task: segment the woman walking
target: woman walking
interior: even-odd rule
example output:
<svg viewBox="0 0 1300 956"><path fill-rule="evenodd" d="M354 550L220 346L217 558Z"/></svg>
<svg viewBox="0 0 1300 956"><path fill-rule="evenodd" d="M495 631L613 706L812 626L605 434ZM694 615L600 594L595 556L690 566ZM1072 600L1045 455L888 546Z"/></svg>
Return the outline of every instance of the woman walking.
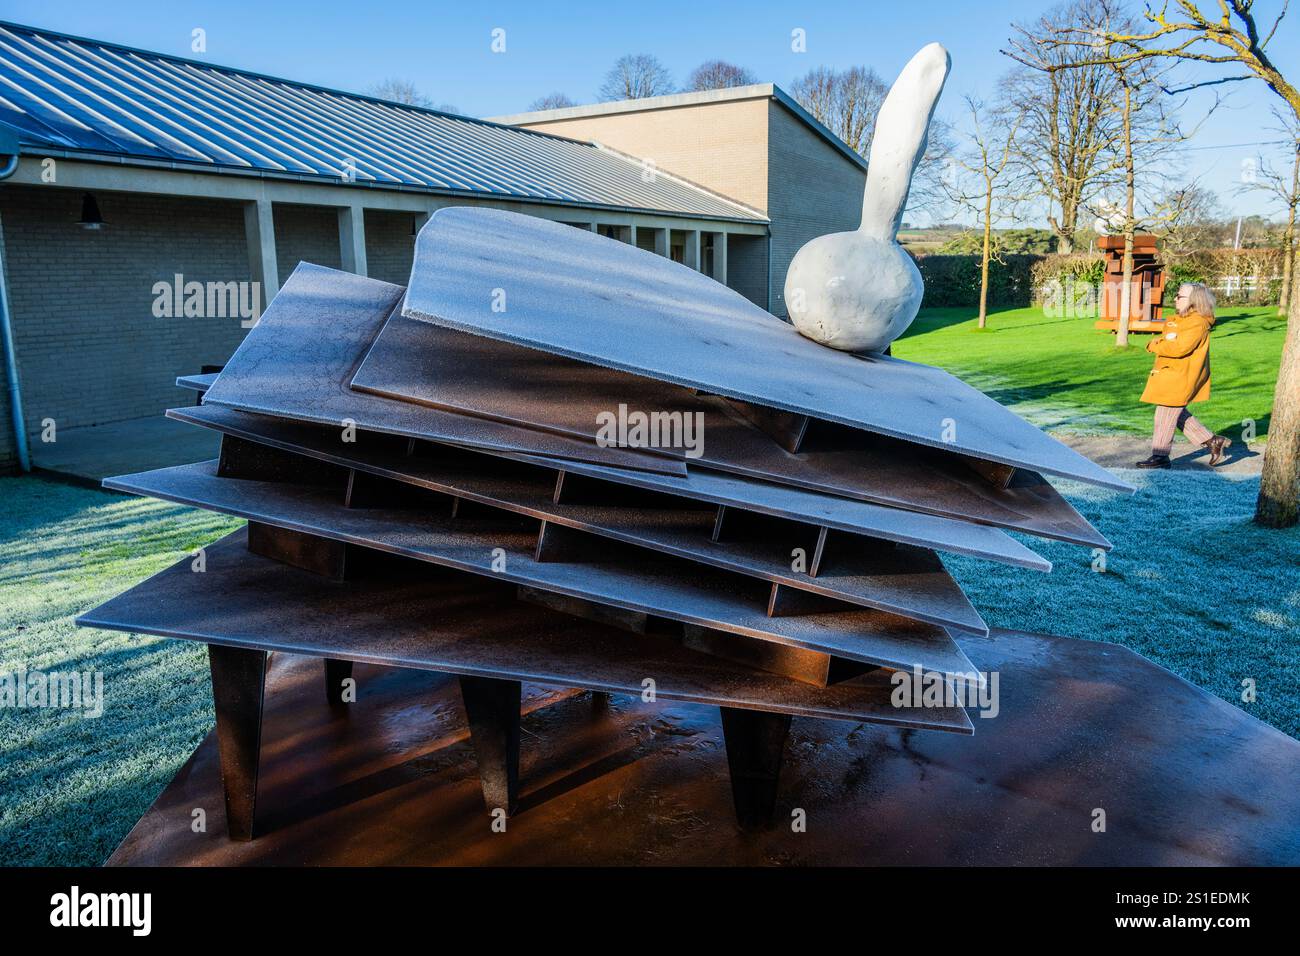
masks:
<svg viewBox="0 0 1300 956"><path fill-rule="evenodd" d="M1140 468L1169 468L1171 450L1175 429L1181 429L1188 440L1209 450L1211 466L1219 465L1232 441L1212 433L1186 409L1187 404L1207 400L1210 395L1210 332L1215 322L1215 300L1211 291L1202 283L1185 283L1180 286L1175 301L1176 315L1166 320L1163 334L1154 337L1145 347L1157 357L1140 401L1155 405L1152 456L1135 464Z"/></svg>

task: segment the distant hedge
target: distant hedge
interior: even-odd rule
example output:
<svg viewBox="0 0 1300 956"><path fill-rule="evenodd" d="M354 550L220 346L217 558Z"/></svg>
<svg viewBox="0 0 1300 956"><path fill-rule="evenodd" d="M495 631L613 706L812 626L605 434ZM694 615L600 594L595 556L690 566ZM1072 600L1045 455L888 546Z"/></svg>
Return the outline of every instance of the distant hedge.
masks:
<svg viewBox="0 0 1300 956"><path fill-rule="evenodd" d="M980 285L980 257L976 255L925 254L913 256L925 283L924 307L973 307L978 305ZM989 306L1022 307L1030 305L1034 298L1033 266L1047 257L1033 254L1004 254L1000 260L990 261L989 290Z"/></svg>
<svg viewBox="0 0 1300 956"><path fill-rule="evenodd" d="M1199 250L1178 254L1161 253L1160 258L1167 270L1164 303L1171 306L1179 284L1183 282L1203 282L1212 287L1219 303L1239 305L1270 305L1279 302L1283 258L1280 248L1255 248L1239 250ZM1043 257L1030 268L1035 303L1041 300L1041 290L1050 282L1067 280L1099 282L1104 272L1103 257L1100 253L1076 253Z"/></svg>
<svg viewBox="0 0 1300 956"><path fill-rule="evenodd" d="M1171 305L1179 283L1186 281L1206 282L1213 289L1220 303L1239 305L1270 305L1279 302L1283 255L1276 247L1236 250L1201 250L1178 254L1160 253L1167 272L1165 303ZM1104 273L1102 254L1083 252L1063 255L1009 254L990 262L989 306L1022 307L1040 303L1042 288L1052 280L1099 283ZM924 307L977 307L980 282L980 259L979 255L913 254L925 283Z"/></svg>
<svg viewBox="0 0 1300 956"><path fill-rule="evenodd" d="M1166 266L1169 271L1165 301L1171 305L1179 283L1185 281L1206 282L1213 290L1220 303L1242 305L1276 305L1280 300L1283 254L1280 248L1257 248L1238 250L1200 250L1186 254L1168 257Z"/></svg>

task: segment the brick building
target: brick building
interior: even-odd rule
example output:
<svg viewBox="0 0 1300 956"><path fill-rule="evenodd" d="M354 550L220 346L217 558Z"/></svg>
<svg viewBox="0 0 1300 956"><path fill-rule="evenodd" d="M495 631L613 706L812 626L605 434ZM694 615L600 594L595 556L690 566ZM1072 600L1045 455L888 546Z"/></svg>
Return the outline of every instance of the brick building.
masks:
<svg viewBox="0 0 1300 956"><path fill-rule="evenodd" d="M174 377L221 365L242 339L250 318L212 306L212 288L259 286L259 309L300 260L341 268L400 284L407 282L416 229L434 210L449 205L481 204L549 218L627 241L698 268L780 315L785 268L797 247L814 235L856 226L864 174L862 161L775 87L763 86L482 121L10 24L0 24L0 177L0 255L9 360L0 397L0 471L23 465L25 448L38 468L53 448L40 440L46 424L55 424L61 454L114 424L152 417L187 398L172 385ZM184 290L195 284L210 291L202 314L158 314L161 289Z"/></svg>

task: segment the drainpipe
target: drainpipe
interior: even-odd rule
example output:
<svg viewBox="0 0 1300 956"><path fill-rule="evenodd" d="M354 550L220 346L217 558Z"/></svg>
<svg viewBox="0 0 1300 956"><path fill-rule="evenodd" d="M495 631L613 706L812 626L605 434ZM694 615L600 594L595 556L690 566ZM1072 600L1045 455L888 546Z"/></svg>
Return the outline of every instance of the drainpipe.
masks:
<svg viewBox="0 0 1300 956"><path fill-rule="evenodd" d="M0 251L0 344L3 349L7 388L16 450L20 469L24 472L29 472L31 467L17 366L16 352L2 251ZM19 162L19 147L16 136L6 130L0 130L0 157L5 158L0 168L0 181L9 178L17 170ZM0 249L3 250L3 228L0 222Z"/></svg>

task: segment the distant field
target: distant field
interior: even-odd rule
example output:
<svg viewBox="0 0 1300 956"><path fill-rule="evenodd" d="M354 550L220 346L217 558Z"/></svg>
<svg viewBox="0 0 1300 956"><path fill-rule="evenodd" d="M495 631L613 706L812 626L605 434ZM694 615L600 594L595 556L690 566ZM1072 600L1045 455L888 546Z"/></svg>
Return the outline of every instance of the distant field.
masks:
<svg viewBox="0 0 1300 956"><path fill-rule="evenodd" d="M898 234L898 241L909 251L915 254L935 253L945 244L962 233L961 229L943 230L901 230Z"/></svg>
<svg viewBox="0 0 1300 956"><path fill-rule="evenodd" d="M1056 431L1093 434L1115 431L1143 435L1151 430L1152 407L1138 401L1154 358L1144 350L1148 336L1134 335L1127 351L1114 348L1114 335L1092 329L1093 319L1049 319L1039 307L992 312L986 330L978 330L970 308L925 309L892 351L898 357L944 367L1042 427ZM1194 406L1194 413L1211 429L1238 439L1244 419L1254 419L1259 439L1266 435L1286 321L1273 307L1231 307L1222 309L1211 340L1212 394L1209 401Z"/></svg>

